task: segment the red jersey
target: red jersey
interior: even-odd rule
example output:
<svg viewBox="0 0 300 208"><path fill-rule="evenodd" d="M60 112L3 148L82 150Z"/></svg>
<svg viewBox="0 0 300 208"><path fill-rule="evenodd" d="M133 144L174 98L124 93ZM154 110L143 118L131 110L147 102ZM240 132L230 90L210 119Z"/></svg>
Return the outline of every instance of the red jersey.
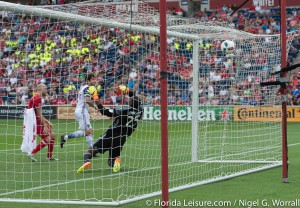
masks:
<svg viewBox="0 0 300 208"><path fill-rule="evenodd" d="M37 94L35 94L30 100L28 105L28 109L33 108L35 109L43 107L42 106L42 101L41 97ZM41 121L40 118L39 118L36 116L37 125L41 125ZM36 111L35 112L36 114Z"/></svg>

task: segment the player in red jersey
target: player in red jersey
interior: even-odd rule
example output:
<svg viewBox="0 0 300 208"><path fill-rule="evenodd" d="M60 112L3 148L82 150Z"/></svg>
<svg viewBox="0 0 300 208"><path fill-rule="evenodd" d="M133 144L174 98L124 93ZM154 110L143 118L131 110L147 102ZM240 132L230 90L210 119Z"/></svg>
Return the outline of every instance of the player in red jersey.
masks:
<svg viewBox="0 0 300 208"><path fill-rule="evenodd" d="M48 145L48 151L46 159L50 161L52 161L59 160L52 156L52 154L54 146L55 136L52 132L52 123L45 118L42 114L42 97L46 96L47 92L47 88L45 84L39 84L36 89L36 93L30 100L28 105L28 109L33 108L35 109L36 118L37 126L37 133L40 137L42 140L36 147L28 156L32 161L36 162L37 160L34 156L35 154L43 148Z"/></svg>

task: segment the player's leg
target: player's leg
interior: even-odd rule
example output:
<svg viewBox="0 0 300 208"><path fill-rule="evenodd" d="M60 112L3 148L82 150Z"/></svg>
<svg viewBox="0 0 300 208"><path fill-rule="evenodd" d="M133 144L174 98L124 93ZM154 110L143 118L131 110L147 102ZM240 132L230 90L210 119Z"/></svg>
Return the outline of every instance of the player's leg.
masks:
<svg viewBox="0 0 300 208"><path fill-rule="evenodd" d="M83 117L84 115L84 123L85 127L84 130L92 130L92 128L90 121L90 116L88 112L86 112L88 111L84 112ZM86 141L89 148L93 146L93 131L91 131L91 133L90 134L86 134Z"/></svg>
<svg viewBox="0 0 300 208"><path fill-rule="evenodd" d="M112 143L111 134L110 135L107 131L106 133L102 135L93 143L91 148L89 148L89 150L84 156L84 162L86 162L88 161L98 153L104 154L103 153L107 152L106 151L110 149Z"/></svg>
<svg viewBox="0 0 300 208"><path fill-rule="evenodd" d="M47 160L50 161L56 161L60 159L58 159L53 157L52 153L54 148L55 138L55 136L51 131L48 137L48 141L49 141L48 144ZM50 142L49 140L50 139Z"/></svg>
<svg viewBox="0 0 300 208"><path fill-rule="evenodd" d="M75 111L75 117L79 125L79 130L74 132L70 134L64 135L61 136L61 138L60 145L62 149L63 147L63 146L68 139L71 139L80 137L84 137L86 135L85 132L86 128L85 130L85 124L83 112L77 111Z"/></svg>
<svg viewBox="0 0 300 208"><path fill-rule="evenodd" d="M50 140L48 137L48 134L45 134L44 130L44 126L42 125L37 125L37 134L41 139L40 143L39 143L33 151L29 154L28 155L29 158L34 162L38 161L37 160L34 156L34 155L46 146L47 146Z"/></svg>
<svg viewBox="0 0 300 208"><path fill-rule="evenodd" d="M102 135L93 143L92 147L89 147L88 151L84 154L83 159L84 163L77 171L77 173L81 173L86 169L91 167L91 163L90 161L97 153L101 153L102 154L106 151L110 149L112 143L111 134L108 132L106 132L106 133Z"/></svg>
<svg viewBox="0 0 300 208"><path fill-rule="evenodd" d="M95 150L91 147L89 147L88 151L85 153L83 157L84 163L77 171L77 173L81 173L85 170L91 167L92 164L91 164L90 160L96 152L96 150Z"/></svg>
<svg viewBox="0 0 300 208"><path fill-rule="evenodd" d="M112 147L109 153L108 164L110 166L113 168L113 172L119 172L120 170L120 157L122 149L126 141L127 136L117 136L119 137L114 137L114 139L112 141Z"/></svg>

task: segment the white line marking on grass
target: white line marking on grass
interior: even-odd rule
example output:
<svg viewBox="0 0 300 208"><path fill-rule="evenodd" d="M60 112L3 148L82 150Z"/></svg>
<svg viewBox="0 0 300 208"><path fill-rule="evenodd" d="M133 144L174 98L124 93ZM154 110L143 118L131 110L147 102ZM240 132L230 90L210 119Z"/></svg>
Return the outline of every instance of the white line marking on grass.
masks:
<svg viewBox="0 0 300 208"><path fill-rule="evenodd" d="M229 154L221 156L217 155L219 156L216 156L209 158L201 160L201 162L205 162L205 161L209 162L213 160L217 160L219 158L223 157L223 159L228 157L242 155L244 154L257 152L270 149L275 148L272 146L270 147L266 147L253 150L246 151L242 152L235 153L233 154ZM295 146L300 144L300 143L296 143L292 144L287 145L289 146Z"/></svg>
<svg viewBox="0 0 300 208"><path fill-rule="evenodd" d="M296 143L292 144L288 144L288 146L296 146L300 144L300 143Z"/></svg>
<svg viewBox="0 0 300 208"><path fill-rule="evenodd" d="M21 190L17 190L0 194L0 196L2 196L19 193L35 190L52 187L56 186L69 184L77 182L87 181L96 179L101 178L105 178L115 176L123 175L131 173L144 171L147 170L151 170L156 169L161 167L159 166L160 167L156 167L144 168L139 170L135 170L124 172L116 173L103 176L99 176L90 178L86 178L77 180L73 180L61 183L52 184L40 186L35 187ZM171 164L168 166L174 166L188 164L193 162L181 162L183 163ZM289 146L295 146L300 145L300 143L296 143L292 144L287 145ZM72 145L79 145L77 144L69 144Z"/></svg>

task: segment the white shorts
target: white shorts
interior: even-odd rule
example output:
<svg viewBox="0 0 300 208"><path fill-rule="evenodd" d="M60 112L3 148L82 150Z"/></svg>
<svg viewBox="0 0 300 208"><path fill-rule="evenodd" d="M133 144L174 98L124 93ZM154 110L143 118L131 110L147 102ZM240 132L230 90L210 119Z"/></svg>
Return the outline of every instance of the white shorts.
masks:
<svg viewBox="0 0 300 208"><path fill-rule="evenodd" d="M83 110L85 111L75 111L75 117L77 121L79 124L79 130L85 131L85 130L93 128L92 127L90 121L90 116L88 112L89 111Z"/></svg>

